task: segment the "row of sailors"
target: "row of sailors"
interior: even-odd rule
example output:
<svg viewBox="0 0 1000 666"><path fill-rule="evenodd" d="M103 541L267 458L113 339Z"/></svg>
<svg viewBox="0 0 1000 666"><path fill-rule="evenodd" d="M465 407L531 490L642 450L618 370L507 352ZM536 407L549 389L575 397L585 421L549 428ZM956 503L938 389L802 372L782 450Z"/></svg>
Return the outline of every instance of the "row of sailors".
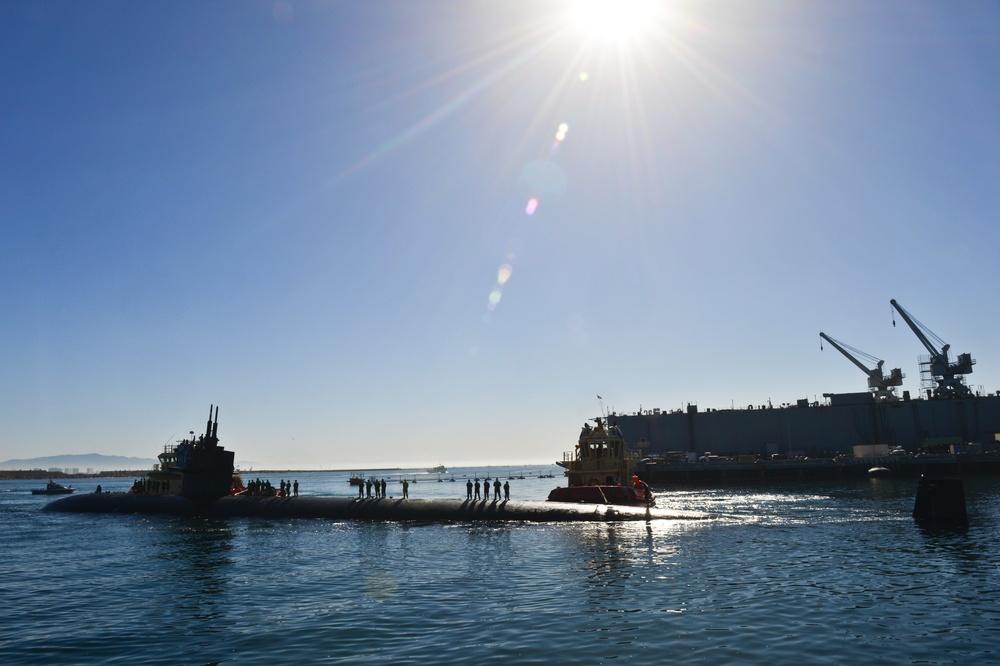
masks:
<svg viewBox="0 0 1000 666"><path fill-rule="evenodd" d="M381 480L370 478L365 481L363 486L359 484L358 497L362 498L362 492L364 491L367 498L386 498L386 482L384 478ZM374 489L374 495L372 494Z"/></svg>
<svg viewBox="0 0 1000 666"><path fill-rule="evenodd" d="M161 481L153 479L142 478L134 481L129 492L139 494L166 494L169 490L169 481Z"/></svg>
<svg viewBox="0 0 1000 666"><path fill-rule="evenodd" d="M247 484L245 495L267 497L285 497L298 496L299 492L299 484L297 480L293 481L280 480L280 486L276 490L269 480L261 480L258 478Z"/></svg>

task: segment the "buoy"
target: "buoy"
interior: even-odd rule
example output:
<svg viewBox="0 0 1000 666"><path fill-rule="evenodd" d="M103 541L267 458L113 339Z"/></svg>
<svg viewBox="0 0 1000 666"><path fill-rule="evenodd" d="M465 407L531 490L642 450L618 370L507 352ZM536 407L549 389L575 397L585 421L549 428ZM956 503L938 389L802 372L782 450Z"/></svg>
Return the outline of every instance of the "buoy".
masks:
<svg viewBox="0 0 1000 666"><path fill-rule="evenodd" d="M913 518L919 524L946 526L968 526L964 489L964 484L961 478L930 478L923 475L919 482L913 512Z"/></svg>

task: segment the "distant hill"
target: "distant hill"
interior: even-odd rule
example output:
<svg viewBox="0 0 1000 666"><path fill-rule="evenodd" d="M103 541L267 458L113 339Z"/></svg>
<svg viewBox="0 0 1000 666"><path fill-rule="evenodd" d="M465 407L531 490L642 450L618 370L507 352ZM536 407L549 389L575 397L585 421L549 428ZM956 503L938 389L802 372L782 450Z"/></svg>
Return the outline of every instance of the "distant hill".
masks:
<svg viewBox="0 0 1000 666"><path fill-rule="evenodd" d="M119 456L110 456L93 453L95 454L70 454L24 459L13 459L0 462L0 470L25 470L40 469L44 470L57 469L65 471L70 470L76 470L81 473L85 473L89 470L97 471L131 470L147 470L159 462L155 459Z"/></svg>

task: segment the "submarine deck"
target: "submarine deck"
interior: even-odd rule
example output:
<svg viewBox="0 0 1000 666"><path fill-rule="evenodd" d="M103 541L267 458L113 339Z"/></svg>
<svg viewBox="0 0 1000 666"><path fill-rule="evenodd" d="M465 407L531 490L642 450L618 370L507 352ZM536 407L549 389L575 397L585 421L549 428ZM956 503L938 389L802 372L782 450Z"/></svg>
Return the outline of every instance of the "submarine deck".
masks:
<svg viewBox="0 0 1000 666"><path fill-rule="evenodd" d="M552 502L536 500L504 501L445 499L365 499L303 496L287 498L268 497L228 496L207 504L200 504L184 497L125 493L97 493L70 496L51 502L43 508L47 511L91 513L150 514L203 516L223 518L288 518L343 519L380 521L509 521L539 522L671 520L694 520L716 518L716 514L629 506Z"/></svg>

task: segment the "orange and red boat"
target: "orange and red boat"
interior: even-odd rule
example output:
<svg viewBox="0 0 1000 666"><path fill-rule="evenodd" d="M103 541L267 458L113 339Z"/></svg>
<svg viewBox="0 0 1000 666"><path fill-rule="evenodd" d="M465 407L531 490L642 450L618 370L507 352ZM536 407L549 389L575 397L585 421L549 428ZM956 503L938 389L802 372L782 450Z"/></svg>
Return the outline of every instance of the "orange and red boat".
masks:
<svg viewBox="0 0 1000 666"><path fill-rule="evenodd" d="M548 497L548 501L652 506L654 499L649 487L634 474L634 467L640 453L629 450L618 426L609 426L603 418L595 418L596 426L584 425L575 449L564 453L563 460L556 463L565 469L567 487L553 488Z"/></svg>

